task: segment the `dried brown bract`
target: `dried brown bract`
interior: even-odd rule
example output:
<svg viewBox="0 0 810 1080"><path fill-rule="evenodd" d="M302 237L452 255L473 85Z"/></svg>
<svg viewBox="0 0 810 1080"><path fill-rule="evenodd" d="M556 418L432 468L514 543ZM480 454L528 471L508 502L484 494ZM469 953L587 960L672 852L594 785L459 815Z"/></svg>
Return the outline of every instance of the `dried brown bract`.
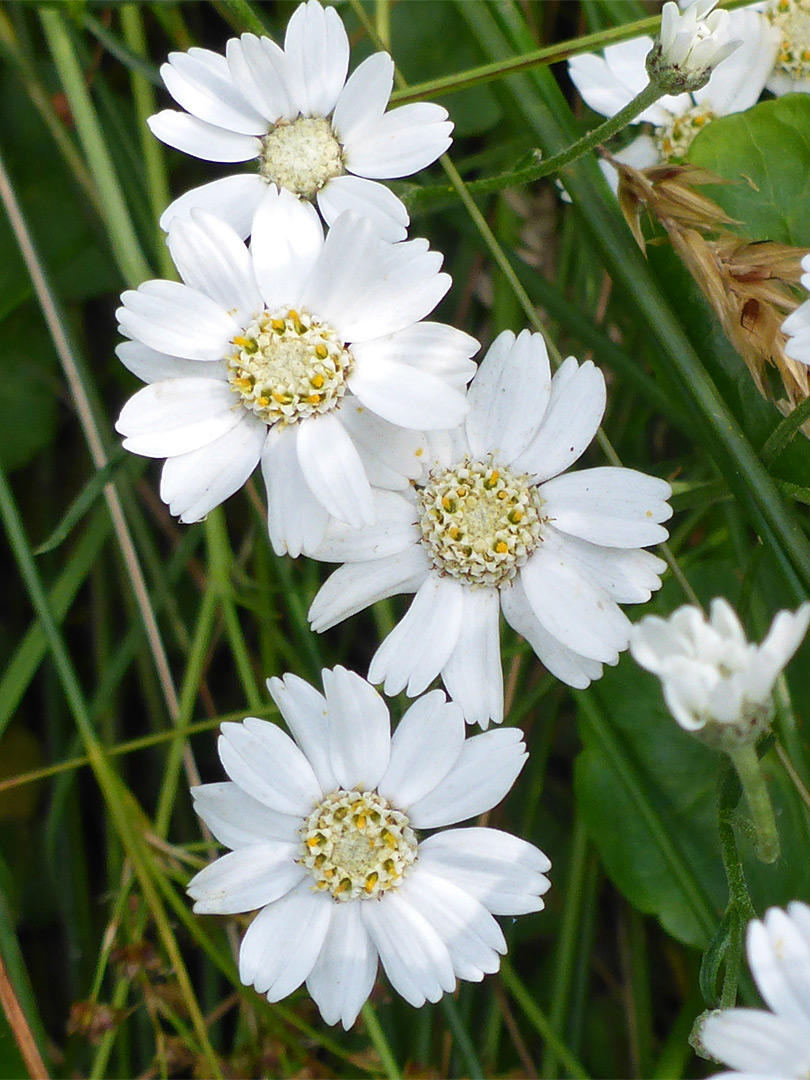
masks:
<svg viewBox="0 0 810 1080"><path fill-rule="evenodd" d="M760 393L767 399L773 398L767 375L769 365L775 367L781 379L787 398L774 401L785 416L810 395L808 366L789 359L785 353L786 336L781 329L783 321L802 302L798 286L802 274L801 261L807 250L767 241L752 241L727 228L737 223L718 205L696 188L729 182L697 166L666 164L638 171L608 156L620 176L618 196L621 209L642 251L646 246L641 227L641 214L648 211L666 230L669 240L717 314L725 334L745 362Z"/></svg>

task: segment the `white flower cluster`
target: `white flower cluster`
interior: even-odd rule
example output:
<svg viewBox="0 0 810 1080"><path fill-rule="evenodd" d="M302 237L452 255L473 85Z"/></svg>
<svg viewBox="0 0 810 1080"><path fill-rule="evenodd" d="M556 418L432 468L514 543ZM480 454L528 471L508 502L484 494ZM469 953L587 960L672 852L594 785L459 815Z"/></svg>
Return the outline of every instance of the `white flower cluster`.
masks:
<svg viewBox="0 0 810 1080"><path fill-rule="evenodd" d="M477 340L448 325L426 320L452 284L426 239L407 239L408 212L381 180L411 175L435 161L451 144L445 109L425 103L387 111L394 65L384 52L368 57L348 78L349 40L336 10L306 0L289 21L284 46L248 33L228 42L224 56L200 48L172 54L160 73L182 111L163 111L149 121L153 132L168 145L214 162L258 161L258 170L217 180L177 198L160 219L181 281L149 281L121 296L119 359L146 384L124 407L116 424L127 450L164 461L160 496L183 522L197 522L245 484L260 463L266 489L269 538L276 553L340 563L314 599L308 618L320 633L385 597L415 593L409 611L377 649L366 680L339 667L323 671L324 695L293 675L269 680L269 690L293 737L257 718L223 726L218 751L230 781L195 788L196 811L230 852L202 870L188 885L198 913L258 912L241 943L240 978L275 1002L305 983L327 1023L353 1024L382 965L393 987L416 1007L497 969L507 944L494 917L540 911L550 862L536 847L496 829L451 827L491 809L507 794L527 758L521 732L511 726L465 738L466 724L504 721L500 613L558 679L584 689L629 646L632 626L619 605L644 603L660 585L665 563L645 548L666 540L670 487L661 479L616 466L571 470L593 441L606 407L605 379L592 362L568 358L552 376L544 339L537 333L501 333L476 367ZM729 52L730 17L708 16L710 0L688 14L665 13L660 46L672 64L703 70ZM573 63L571 72L594 108L617 109L636 93L645 44L634 42ZM724 82L713 75L703 96L663 99L641 118L656 124L661 148L675 119L704 106L713 113L750 103L762 88L748 70ZM744 700L758 671L756 704L766 709L778 665L765 643L771 666L748 668L733 692L708 686L697 708L697 679L667 691L695 727L722 697ZM663 629L633 638L639 662L667 675ZM389 711L371 682L416 698L391 735ZM718 606L712 620L750 660L731 615ZM763 16L734 12L734 17L767 25ZM440 675L451 699L429 686ZM752 58L746 42L733 56Z"/></svg>

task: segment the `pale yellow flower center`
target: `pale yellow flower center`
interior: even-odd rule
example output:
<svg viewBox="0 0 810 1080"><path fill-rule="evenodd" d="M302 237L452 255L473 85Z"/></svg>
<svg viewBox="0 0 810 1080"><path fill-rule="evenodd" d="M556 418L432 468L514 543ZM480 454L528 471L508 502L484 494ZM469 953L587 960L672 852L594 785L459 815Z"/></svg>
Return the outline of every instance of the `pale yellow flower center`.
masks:
<svg viewBox="0 0 810 1080"><path fill-rule="evenodd" d="M329 121L321 117L299 117L293 121L279 120L266 136L262 138L262 151L260 157L260 172L265 179L306 199L313 199L329 180L344 174L343 148L335 137Z"/></svg>
<svg viewBox="0 0 810 1080"><path fill-rule="evenodd" d="M289 424L332 410L346 393L346 381L352 365L352 356L335 331L329 326L316 320L304 310L283 309L275 312L263 311L233 341L235 351L227 358L229 383L245 407L270 425L281 422Z"/></svg>
<svg viewBox="0 0 810 1080"><path fill-rule="evenodd" d="M774 0L767 15L782 33L782 42L778 53L775 67L797 80L810 77L810 0Z"/></svg>
<svg viewBox="0 0 810 1080"><path fill-rule="evenodd" d="M504 466L466 459L462 464L431 475L429 482L419 494L420 525L423 540L435 568L452 575L466 584L481 586L498 586L513 578L542 540L543 500L527 476L516 474Z"/></svg>
<svg viewBox="0 0 810 1080"><path fill-rule="evenodd" d="M661 156L667 160L679 160L684 158L695 136L715 117L708 105L697 105L680 116L674 118L671 123L656 128L655 135Z"/></svg>
<svg viewBox="0 0 810 1080"><path fill-rule="evenodd" d="M417 857L418 843L406 815L390 806L388 802L375 792L338 790L326 796L305 821L302 831L303 853L299 861L311 872L317 890L330 892L336 901L379 898L387 891L399 886Z"/></svg>

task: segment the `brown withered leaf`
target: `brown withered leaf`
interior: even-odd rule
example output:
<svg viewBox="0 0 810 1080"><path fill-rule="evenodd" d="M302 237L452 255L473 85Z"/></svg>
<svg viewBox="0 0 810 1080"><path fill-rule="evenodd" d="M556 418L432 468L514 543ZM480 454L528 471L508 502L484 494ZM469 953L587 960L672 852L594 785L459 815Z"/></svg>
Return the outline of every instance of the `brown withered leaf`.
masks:
<svg viewBox="0 0 810 1080"><path fill-rule="evenodd" d="M810 383L807 366L792 360L785 355L786 337L780 329L785 319L802 301L798 286L802 273L801 261L807 250L767 241L752 241L727 228L738 223L703 193L693 187L728 182L696 166L667 164L638 171L611 158L620 175L618 195L621 209L641 249L646 248L640 220L645 210L661 223L673 247L714 310L728 339L743 359L761 395L772 400L768 377L768 366L776 367L787 396L784 406L790 410L810 395Z"/></svg>

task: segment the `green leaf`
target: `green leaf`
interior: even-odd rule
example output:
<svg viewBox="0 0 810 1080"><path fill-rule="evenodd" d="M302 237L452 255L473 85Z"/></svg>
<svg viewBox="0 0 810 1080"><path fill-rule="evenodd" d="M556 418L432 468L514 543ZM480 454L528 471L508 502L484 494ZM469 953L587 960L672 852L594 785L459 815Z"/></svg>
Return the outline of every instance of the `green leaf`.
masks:
<svg viewBox="0 0 810 1080"><path fill-rule="evenodd" d="M50 535L33 553L38 556L51 551L63 543L73 529L87 514L120 467L127 459L127 452L120 446L105 466L94 474L70 505L59 523Z"/></svg>
<svg viewBox="0 0 810 1080"><path fill-rule="evenodd" d="M802 94L793 94L765 102L745 111L714 120L694 139L687 158L734 183L711 188L711 197L739 223L738 230L756 240L767 240L810 248L810 98Z"/></svg>

